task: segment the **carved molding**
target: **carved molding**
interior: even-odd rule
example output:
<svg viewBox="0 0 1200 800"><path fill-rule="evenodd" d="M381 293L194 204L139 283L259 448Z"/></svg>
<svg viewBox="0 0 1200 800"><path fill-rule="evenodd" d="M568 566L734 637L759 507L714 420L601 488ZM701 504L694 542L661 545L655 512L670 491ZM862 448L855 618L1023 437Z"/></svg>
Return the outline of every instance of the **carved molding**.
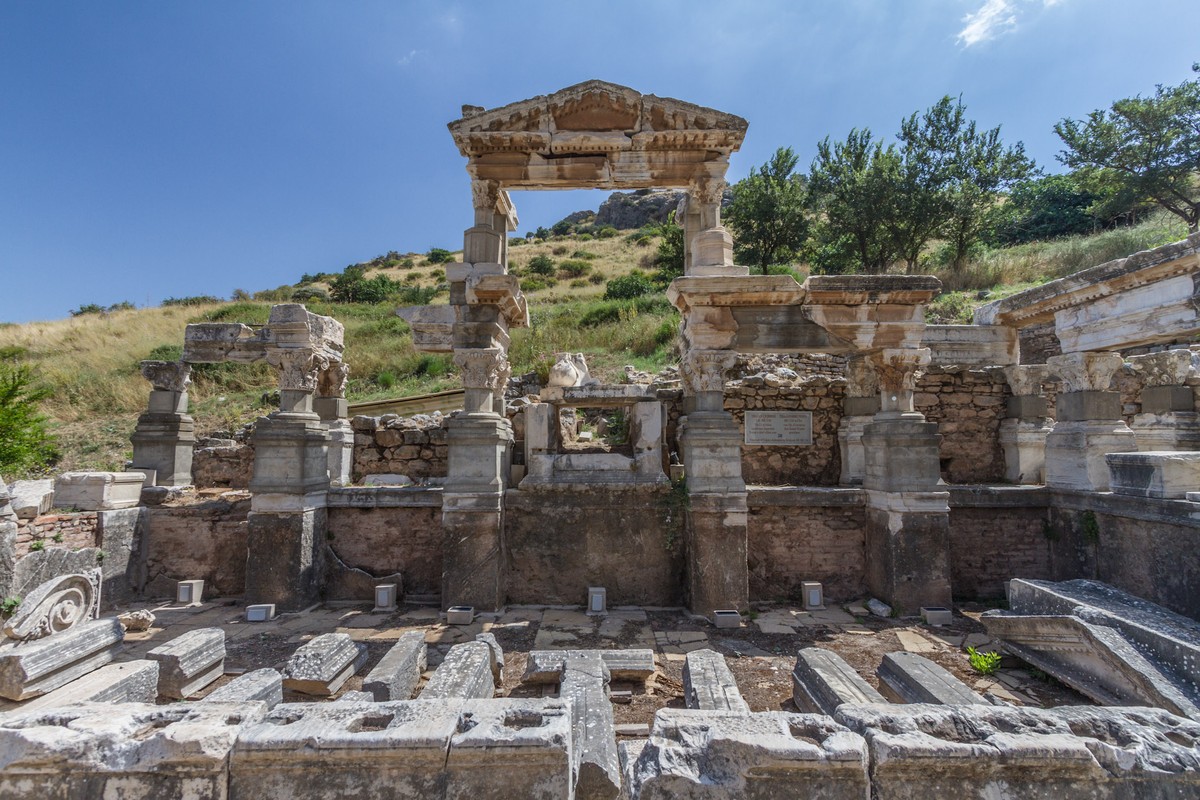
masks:
<svg viewBox="0 0 1200 800"><path fill-rule="evenodd" d="M267 351L266 360L279 373L279 386L281 390L316 392L318 373L328 368L330 361L305 349L273 349Z"/></svg>
<svg viewBox="0 0 1200 800"><path fill-rule="evenodd" d="M455 349L453 358L454 364L460 368L464 389L484 389L492 391L499 391L507 384L507 377L511 375L511 368L507 360L505 351L501 348L473 348L469 349Z"/></svg>
<svg viewBox="0 0 1200 800"><path fill-rule="evenodd" d="M501 195L501 186L498 181L490 180L471 180L472 203L475 209L491 212L495 212L499 206Z"/></svg>
<svg viewBox="0 0 1200 800"><path fill-rule="evenodd" d="M1047 361L1050 372L1063 381L1063 392L1096 391L1108 391L1114 375L1124 364L1123 358L1116 352L1092 352L1090 353L1075 353L1049 357Z"/></svg>
<svg viewBox="0 0 1200 800"><path fill-rule="evenodd" d="M345 389L349 374L349 366L343 362L338 362L319 372L317 380L317 394L321 397L334 397L341 398L345 396Z"/></svg>
<svg viewBox="0 0 1200 800"><path fill-rule="evenodd" d="M688 191L689 196L694 197L699 204L711 206L718 205L722 202L727 183L724 179L707 175L694 178L690 183Z"/></svg>
<svg viewBox="0 0 1200 800"><path fill-rule="evenodd" d="M69 630L84 620L96 618L98 614L102 576L99 567L85 572L70 574L54 578L41 584L24 599L14 614L4 625L4 634L9 638L22 641L38 639Z"/></svg>
<svg viewBox="0 0 1200 800"><path fill-rule="evenodd" d="M680 374L686 388L693 394L709 392L724 392L724 373L735 365L738 353L728 350L692 350L687 353L680 366Z"/></svg>
<svg viewBox="0 0 1200 800"><path fill-rule="evenodd" d="M154 389L159 391L186 392L190 384L191 365L182 361L172 362L147 360L140 363L140 368L142 376L151 383Z"/></svg>

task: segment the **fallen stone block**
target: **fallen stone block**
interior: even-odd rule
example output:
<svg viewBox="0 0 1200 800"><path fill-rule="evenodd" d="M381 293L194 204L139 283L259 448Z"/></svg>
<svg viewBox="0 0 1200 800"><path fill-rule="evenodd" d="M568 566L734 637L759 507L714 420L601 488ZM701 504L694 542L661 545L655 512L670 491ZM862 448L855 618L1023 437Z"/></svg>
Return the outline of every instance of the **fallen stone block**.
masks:
<svg viewBox="0 0 1200 800"><path fill-rule="evenodd" d="M1108 453L1105 458L1110 474L1110 488L1115 494L1160 499L1184 499L1188 492L1197 490L1200 485L1200 452L1153 452Z"/></svg>
<svg viewBox="0 0 1200 800"><path fill-rule="evenodd" d="M825 800L862 800L869 795L866 744L862 737L824 716L775 712L750 714L665 708L657 712L650 738L640 748L626 746L626 784L631 800L655 800L749 798L819 797Z"/></svg>
<svg viewBox="0 0 1200 800"><path fill-rule="evenodd" d="M12 510L19 519L32 519L42 514L46 514L53 508L54 500L54 481L49 479L40 480L19 480L9 486L9 501Z"/></svg>
<svg viewBox="0 0 1200 800"><path fill-rule="evenodd" d="M405 633L368 674L362 683L362 691L372 694L374 701L409 700L427 666L427 649L423 631L411 631Z"/></svg>
<svg viewBox="0 0 1200 800"><path fill-rule="evenodd" d="M266 709L260 704L86 704L33 711L18 711L0 716L0 798L194 798L198 800L223 800L227 795L229 754L242 726L262 719Z"/></svg>
<svg viewBox="0 0 1200 800"><path fill-rule="evenodd" d="M154 703L157 698L160 669L158 663L152 660L134 661L108 664L51 692L21 704L20 711L26 711L67 706L82 703Z"/></svg>
<svg viewBox="0 0 1200 800"><path fill-rule="evenodd" d="M837 708L844 703L886 703L885 698L859 675L853 668L834 652L820 648L803 648L799 653L792 675L793 689L793 700L798 709L804 712L832 715Z"/></svg>
<svg viewBox="0 0 1200 800"><path fill-rule="evenodd" d="M0 644L0 697L16 700L22 700L45 694L78 678L110 662L114 656L115 648L123 639L121 625L115 617L84 622L65 632L27 642L8 641Z"/></svg>
<svg viewBox="0 0 1200 800"><path fill-rule="evenodd" d="M1043 709L1003 706L861 705L843 704L834 718L866 739L871 756L872 800L957 797L1054 798L1064 800L1091 800L1095 798L1158 798L1196 796L1200 789L1200 725L1157 709L1076 707Z"/></svg>
<svg viewBox="0 0 1200 800"><path fill-rule="evenodd" d="M531 651L528 656L526 670L521 681L528 683L541 684L558 683L567 655L598 655L608 668L613 681L626 681L645 682L655 671L653 650L647 649L627 649L625 650L553 650Z"/></svg>
<svg viewBox="0 0 1200 800"><path fill-rule="evenodd" d="M269 710L282 703L282 677L277 670L265 668L243 674L217 689L204 698L203 702L220 703L244 703L263 702Z"/></svg>
<svg viewBox="0 0 1200 800"><path fill-rule="evenodd" d="M612 707L608 695L610 672L598 656L573 655L566 659L560 685L560 699L569 704L572 726L572 768L574 779L574 796L580 800L588 799L615 798L621 793L621 778Z"/></svg>
<svg viewBox="0 0 1200 800"><path fill-rule="evenodd" d="M565 704L557 700L417 700L381 703L281 704L262 721L239 735L230 760L230 800L323 800L330 797L435 798L533 797L550 799L570 797L570 717Z"/></svg>
<svg viewBox="0 0 1200 800"><path fill-rule="evenodd" d="M423 700L462 698L484 699L494 697L495 686L491 664L493 656L490 646L482 642L468 642L452 646L444 659L427 682L419 698Z"/></svg>
<svg viewBox="0 0 1200 800"><path fill-rule="evenodd" d="M722 655L710 649L703 649L687 653L683 670L685 701L688 708L716 711L737 711L749 714L750 708L740 694L735 680Z"/></svg>
<svg viewBox="0 0 1200 800"><path fill-rule="evenodd" d="M502 648L493 633L480 633L475 636L475 641L484 643L488 645L491 651L491 667L493 674L494 682L496 686L501 686L503 682L504 658L504 654Z"/></svg>
<svg viewBox="0 0 1200 800"><path fill-rule="evenodd" d="M204 628L187 632L164 644L149 651L146 657L160 663L158 692L162 697L172 699L184 699L220 678L224 672L224 663L226 652L224 630L217 628Z"/></svg>
<svg viewBox="0 0 1200 800"><path fill-rule="evenodd" d="M370 692L356 691L348 691L344 693L334 702L339 703L371 703L375 702L374 696Z"/></svg>
<svg viewBox="0 0 1200 800"><path fill-rule="evenodd" d="M142 632L150 629L153 625L156 619L155 615L147 609L139 609L132 611L123 613L118 616L118 620L125 631Z"/></svg>
<svg viewBox="0 0 1200 800"><path fill-rule="evenodd" d="M61 509L72 508L79 511L100 511L134 507L138 505L146 476L140 472L68 472L59 476L54 484L54 504Z"/></svg>
<svg viewBox="0 0 1200 800"><path fill-rule="evenodd" d="M988 705L988 702L939 665L917 654L905 652L886 653L877 671L884 694L894 701L901 703L929 703L943 705Z"/></svg>
<svg viewBox="0 0 1200 800"><path fill-rule="evenodd" d="M285 666L282 672L284 688L315 696L328 696L337 692L352 675L365 663L367 654L365 646L355 642L346 634L328 633L317 636L297 649Z"/></svg>

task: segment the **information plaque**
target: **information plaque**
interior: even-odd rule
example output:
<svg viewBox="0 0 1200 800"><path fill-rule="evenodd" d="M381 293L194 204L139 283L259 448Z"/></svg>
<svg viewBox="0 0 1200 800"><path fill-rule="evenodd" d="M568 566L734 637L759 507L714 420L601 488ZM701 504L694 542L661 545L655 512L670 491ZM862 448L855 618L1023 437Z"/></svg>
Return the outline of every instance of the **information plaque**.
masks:
<svg viewBox="0 0 1200 800"><path fill-rule="evenodd" d="M812 411L745 411L745 443L749 445L812 445Z"/></svg>

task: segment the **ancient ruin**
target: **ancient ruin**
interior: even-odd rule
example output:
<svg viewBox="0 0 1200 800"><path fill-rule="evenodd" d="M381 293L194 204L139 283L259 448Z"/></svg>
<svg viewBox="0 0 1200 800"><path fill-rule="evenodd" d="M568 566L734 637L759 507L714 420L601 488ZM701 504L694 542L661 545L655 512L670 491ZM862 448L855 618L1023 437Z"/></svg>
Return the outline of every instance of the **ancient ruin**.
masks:
<svg viewBox="0 0 1200 800"><path fill-rule="evenodd" d="M448 264L449 304L399 309L419 350L451 354L462 380L462 408L445 416L353 415L347 400L342 324L295 303L273 306L267 325L188 324L181 362L143 362L151 390L127 470L0 485L0 597L16 598L0 650L0 797L105 796L242 798L407 797L1200 797L1200 345L1195 283L1200 273L1200 234L984 305L971 325L926 325L924 307L941 289L928 275L756 276L737 264L720 212L727 166L748 128L740 117L596 80L491 110L468 105L448 129L469 173L472 210L461 262ZM529 389L509 365L510 330L531 325L528 302L508 267L508 234L518 227L509 189L681 189L686 271L666 292L680 316L682 356L671 371L610 384L591 376L582 353L557 353L547 384ZM192 364L266 362L278 375L278 409L256 420L249 442L197 443L187 395ZM586 408L618 413L628 429L620 447L591 447L576 421ZM968 655L990 665L977 677L966 669ZM218 460L237 475L212 480ZM1036 668L1051 688L1029 688Z"/></svg>

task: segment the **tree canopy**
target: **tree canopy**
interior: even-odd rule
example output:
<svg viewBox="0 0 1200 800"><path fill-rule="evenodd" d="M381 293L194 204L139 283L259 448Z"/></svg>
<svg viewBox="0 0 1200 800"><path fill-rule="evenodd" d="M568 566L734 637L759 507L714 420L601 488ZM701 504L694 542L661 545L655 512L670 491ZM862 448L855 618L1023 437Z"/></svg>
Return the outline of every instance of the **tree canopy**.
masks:
<svg viewBox="0 0 1200 800"><path fill-rule="evenodd" d="M795 171L799 158L791 148L780 147L767 163L751 171L750 175L733 186L733 200L725 210L725 216L734 234L738 261L757 267L765 275L769 266L794 261L808 236L809 224L806 209L806 178Z"/></svg>

